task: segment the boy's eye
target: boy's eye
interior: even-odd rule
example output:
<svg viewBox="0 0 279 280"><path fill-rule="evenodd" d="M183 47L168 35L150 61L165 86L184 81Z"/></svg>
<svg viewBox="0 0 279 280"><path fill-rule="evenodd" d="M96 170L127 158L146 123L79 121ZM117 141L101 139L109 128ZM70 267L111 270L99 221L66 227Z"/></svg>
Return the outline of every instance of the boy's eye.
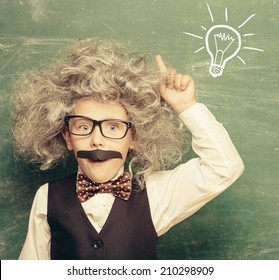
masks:
<svg viewBox="0 0 279 280"><path fill-rule="evenodd" d="M126 124L120 121L112 120L114 121L110 120L102 123L102 131L104 136L106 137L113 138L117 139L117 138L121 139L125 134L127 130Z"/></svg>
<svg viewBox="0 0 279 280"><path fill-rule="evenodd" d="M82 134L90 133L92 129L92 124L86 121L78 120L73 120L70 126L71 133L72 132L77 134L81 133Z"/></svg>
<svg viewBox="0 0 279 280"><path fill-rule="evenodd" d="M109 127L108 125L108 129L112 131L116 131L119 127L116 125L110 125Z"/></svg>
<svg viewBox="0 0 279 280"><path fill-rule="evenodd" d="M91 126L87 124L83 124L85 125L80 125L79 128L79 130L81 130L85 132L90 131L91 130Z"/></svg>

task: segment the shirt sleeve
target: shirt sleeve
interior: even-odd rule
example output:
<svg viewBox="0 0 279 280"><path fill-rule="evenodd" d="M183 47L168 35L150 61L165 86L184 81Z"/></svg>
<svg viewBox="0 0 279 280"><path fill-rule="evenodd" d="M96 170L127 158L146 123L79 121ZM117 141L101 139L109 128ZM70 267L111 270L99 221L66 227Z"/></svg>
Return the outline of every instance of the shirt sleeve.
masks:
<svg viewBox="0 0 279 280"><path fill-rule="evenodd" d="M204 104L197 103L179 115L192 135L192 147L198 157L194 158L172 170L158 172L150 176L146 180L146 184L149 200L152 219L156 230L159 236L163 234L173 226L190 216L232 184L242 173L244 169L244 165L227 132L221 123L218 122Z"/></svg>
<svg viewBox="0 0 279 280"><path fill-rule="evenodd" d="M31 210L29 221L28 230L25 242L19 257L20 260L50 260L50 229L47 220L47 205L48 187L48 183L39 188L35 196Z"/></svg>

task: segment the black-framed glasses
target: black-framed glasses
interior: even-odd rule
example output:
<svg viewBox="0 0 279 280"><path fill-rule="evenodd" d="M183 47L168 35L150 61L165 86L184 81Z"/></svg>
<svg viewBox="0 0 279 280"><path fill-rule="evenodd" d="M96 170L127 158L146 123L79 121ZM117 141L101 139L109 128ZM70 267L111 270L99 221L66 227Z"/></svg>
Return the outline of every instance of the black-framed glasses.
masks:
<svg viewBox="0 0 279 280"><path fill-rule="evenodd" d="M117 119L94 120L90 118L84 116L78 115L71 115L69 116L65 116L65 123L70 133L74 135L82 136L86 136L92 133L96 125L99 126L101 134L106 138L115 139L121 139L125 137L128 131L132 126L132 123Z"/></svg>

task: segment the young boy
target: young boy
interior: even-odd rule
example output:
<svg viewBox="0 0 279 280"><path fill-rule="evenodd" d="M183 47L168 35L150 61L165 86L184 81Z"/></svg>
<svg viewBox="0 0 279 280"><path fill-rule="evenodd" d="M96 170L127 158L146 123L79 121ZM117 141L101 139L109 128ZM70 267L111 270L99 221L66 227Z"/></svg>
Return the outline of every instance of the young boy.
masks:
<svg viewBox="0 0 279 280"><path fill-rule="evenodd" d="M33 203L26 240L19 259L156 259L156 239L176 224L190 216L232 184L243 173L243 164L224 127L220 124L203 104L197 102L194 83L190 76L177 73L174 69L167 69L160 55L156 56L156 61L159 71L150 67L142 55L130 53L118 44L94 39L81 40L51 67L26 75L15 92L15 99L14 103L16 116L14 130L18 151L28 159L40 163L43 170L49 168L67 155L67 150L73 152L78 164L77 173L67 177L47 183L39 188ZM192 133L192 146L198 157L182 164L178 165L187 149L185 126Z"/></svg>

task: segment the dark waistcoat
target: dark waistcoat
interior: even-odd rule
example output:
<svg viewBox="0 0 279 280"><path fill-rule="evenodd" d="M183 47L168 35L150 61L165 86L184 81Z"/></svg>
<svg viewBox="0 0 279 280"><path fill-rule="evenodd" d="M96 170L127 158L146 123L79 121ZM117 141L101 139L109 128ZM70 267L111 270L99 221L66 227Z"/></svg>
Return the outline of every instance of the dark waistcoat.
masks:
<svg viewBox="0 0 279 280"><path fill-rule="evenodd" d="M156 259L156 249L157 235L151 217L147 194L146 190L138 192L133 192L128 202L117 198L115 200L110 213L105 224L99 233L97 232L88 219L77 197L75 189L76 179L76 174L49 183L48 202L48 213L47 217L51 232L51 259L61 259L65 260L74 259L143 259Z"/></svg>

